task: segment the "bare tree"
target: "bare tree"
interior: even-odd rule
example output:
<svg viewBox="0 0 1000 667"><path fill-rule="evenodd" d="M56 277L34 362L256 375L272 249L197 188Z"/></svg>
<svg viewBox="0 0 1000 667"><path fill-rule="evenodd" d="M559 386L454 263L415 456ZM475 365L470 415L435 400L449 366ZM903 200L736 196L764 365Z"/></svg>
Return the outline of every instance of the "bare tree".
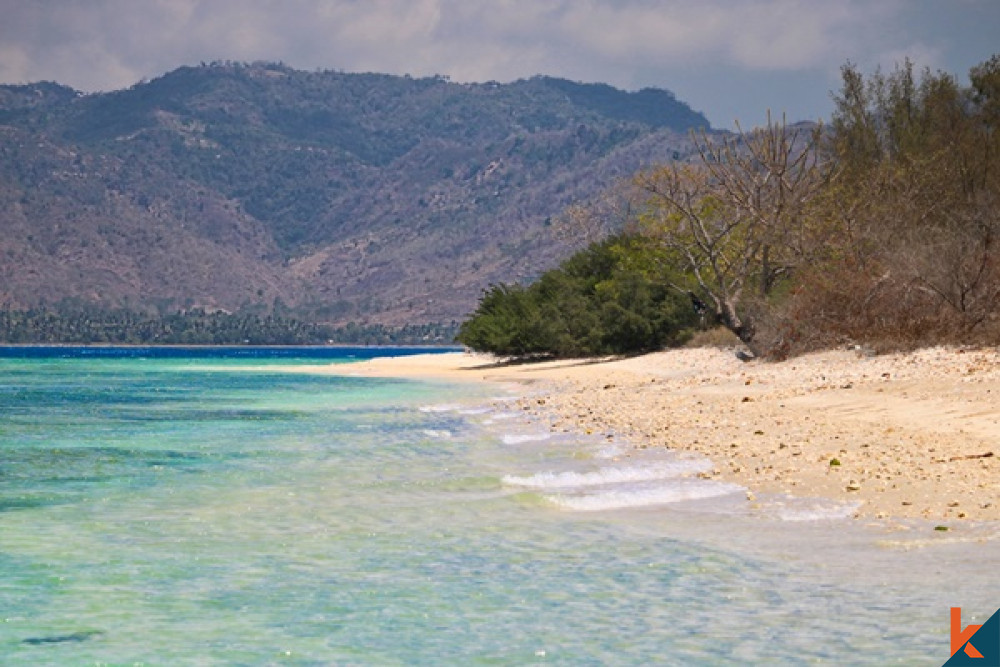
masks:
<svg viewBox="0 0 1000 667"><path fill-rule="evenodd" d="M743 306L748 295L766 299L783 277L821 248L825 227L809 215L809 205L829 181L830 172L819 148L820 128L809 126L788 127L785 121L772 122L769 113L766 126L718 139L704 133L694 138L700 161L694 165L670 164L638 175L634 182L646 196L640 217L644 232L660 239L694 281L685 291L697 291L711 303L720 322L738 336L755 355L761 352L755 341L756 325Z"/></svg>
<svg viewBox="0 0 1000 667"><path fill-rule="evenodd" d="M555 236L570 247L581 248L600 241L611 235L631 230L635 225L636 202L634 189L619 183L589 201L571 205L555 219Z"/></svg>

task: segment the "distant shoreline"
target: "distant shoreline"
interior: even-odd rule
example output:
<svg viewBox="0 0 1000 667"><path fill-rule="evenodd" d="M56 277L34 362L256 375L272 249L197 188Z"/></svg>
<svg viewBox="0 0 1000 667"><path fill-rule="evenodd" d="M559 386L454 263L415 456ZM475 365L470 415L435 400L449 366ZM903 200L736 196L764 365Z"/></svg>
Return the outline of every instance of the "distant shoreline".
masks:
<svg viewBox="0 0 1000 667"><path fill-rule="evenodd" d="M173 344L155 345L133 344L94 344L86 345L64 344L36 344L8 345L0 345L0 359L36 358L137 358L141 357L162 358L182 358L186 355L199 358L289 359L302 358L319 363L331 359L375 358L386 356L437 355L457 352L463 348L452 346L414 345L350 345L346 344L328 345L189 345Z"/></svg>
<svg viewBox="0 0 1000 667"><path fill-rule="evenodd" d="M359 344L341 343L318 344L218 344L140 343L0 343L0 349L11 348L172 348L189 349L212 348L279 349L315 349L338 348L357 348L390 349L398 348L417 349L444 349L455 352L460 352L465 348L461 345L447 344Z"/></svg>

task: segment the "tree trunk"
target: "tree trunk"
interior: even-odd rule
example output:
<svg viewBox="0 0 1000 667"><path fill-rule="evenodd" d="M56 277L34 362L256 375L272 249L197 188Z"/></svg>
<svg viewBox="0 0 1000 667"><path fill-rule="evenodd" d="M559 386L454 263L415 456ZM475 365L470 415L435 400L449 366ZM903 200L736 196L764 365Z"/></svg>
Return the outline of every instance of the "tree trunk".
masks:
<svg viewBox="0 0 1000 667"><path fill-rule="evenodd" d="M737 312L735 304L728 300L721 303L721 311L719 314L719 318L723 325L737 336L742 343L747 347L755 358L761 356L761 351L758 346L754 343L755 332L755 328L750 318L741 318Z"/></svg>

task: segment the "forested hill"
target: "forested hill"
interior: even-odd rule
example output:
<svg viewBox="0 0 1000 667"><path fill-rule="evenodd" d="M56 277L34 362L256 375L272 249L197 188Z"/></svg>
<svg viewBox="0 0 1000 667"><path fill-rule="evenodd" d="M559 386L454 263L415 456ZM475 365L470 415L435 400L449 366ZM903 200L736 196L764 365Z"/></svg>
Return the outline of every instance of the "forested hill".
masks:
<svg viewBox="0 0 1000 667"><path fill-rule="evenodd" d="M484 285L536 276L569 253L555 233L552 221L567 205L587 199L642 165L677 158L689 150L688 130L708 126L707 120L665 90L620 91L608 86L541 77L509 83L457 84L446 79L299 71L277 64L215 64L181 68L123 91L86 95L50 82L0 88L0 307L21 308L70 301L144 310L273 308L274 304L309 319L333 322L417 323L461 318L474 307Z"/></svg>

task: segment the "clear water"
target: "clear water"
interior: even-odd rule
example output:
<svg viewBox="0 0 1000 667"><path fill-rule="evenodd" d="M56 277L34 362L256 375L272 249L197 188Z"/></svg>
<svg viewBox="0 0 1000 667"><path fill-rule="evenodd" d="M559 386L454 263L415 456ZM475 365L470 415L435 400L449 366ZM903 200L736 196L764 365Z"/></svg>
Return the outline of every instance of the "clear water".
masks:
<svg viewBox="0 0 1000 667"><path fill-rule="evenodd" d="M948 607L963 606L965 623L982 622L1000 605L995 569L1000 553L990 525L943 535L919 525L904 533L888 533L827 511L804 512L776 498L750 509L742 492L696 478L704 463L659 452L632 456L597 439L549 435L543 425L526 423L510 409L500 389L289 372L314 359L78 357L0 358L0 664L44 664L940 664L948 657Z"/></svg>

